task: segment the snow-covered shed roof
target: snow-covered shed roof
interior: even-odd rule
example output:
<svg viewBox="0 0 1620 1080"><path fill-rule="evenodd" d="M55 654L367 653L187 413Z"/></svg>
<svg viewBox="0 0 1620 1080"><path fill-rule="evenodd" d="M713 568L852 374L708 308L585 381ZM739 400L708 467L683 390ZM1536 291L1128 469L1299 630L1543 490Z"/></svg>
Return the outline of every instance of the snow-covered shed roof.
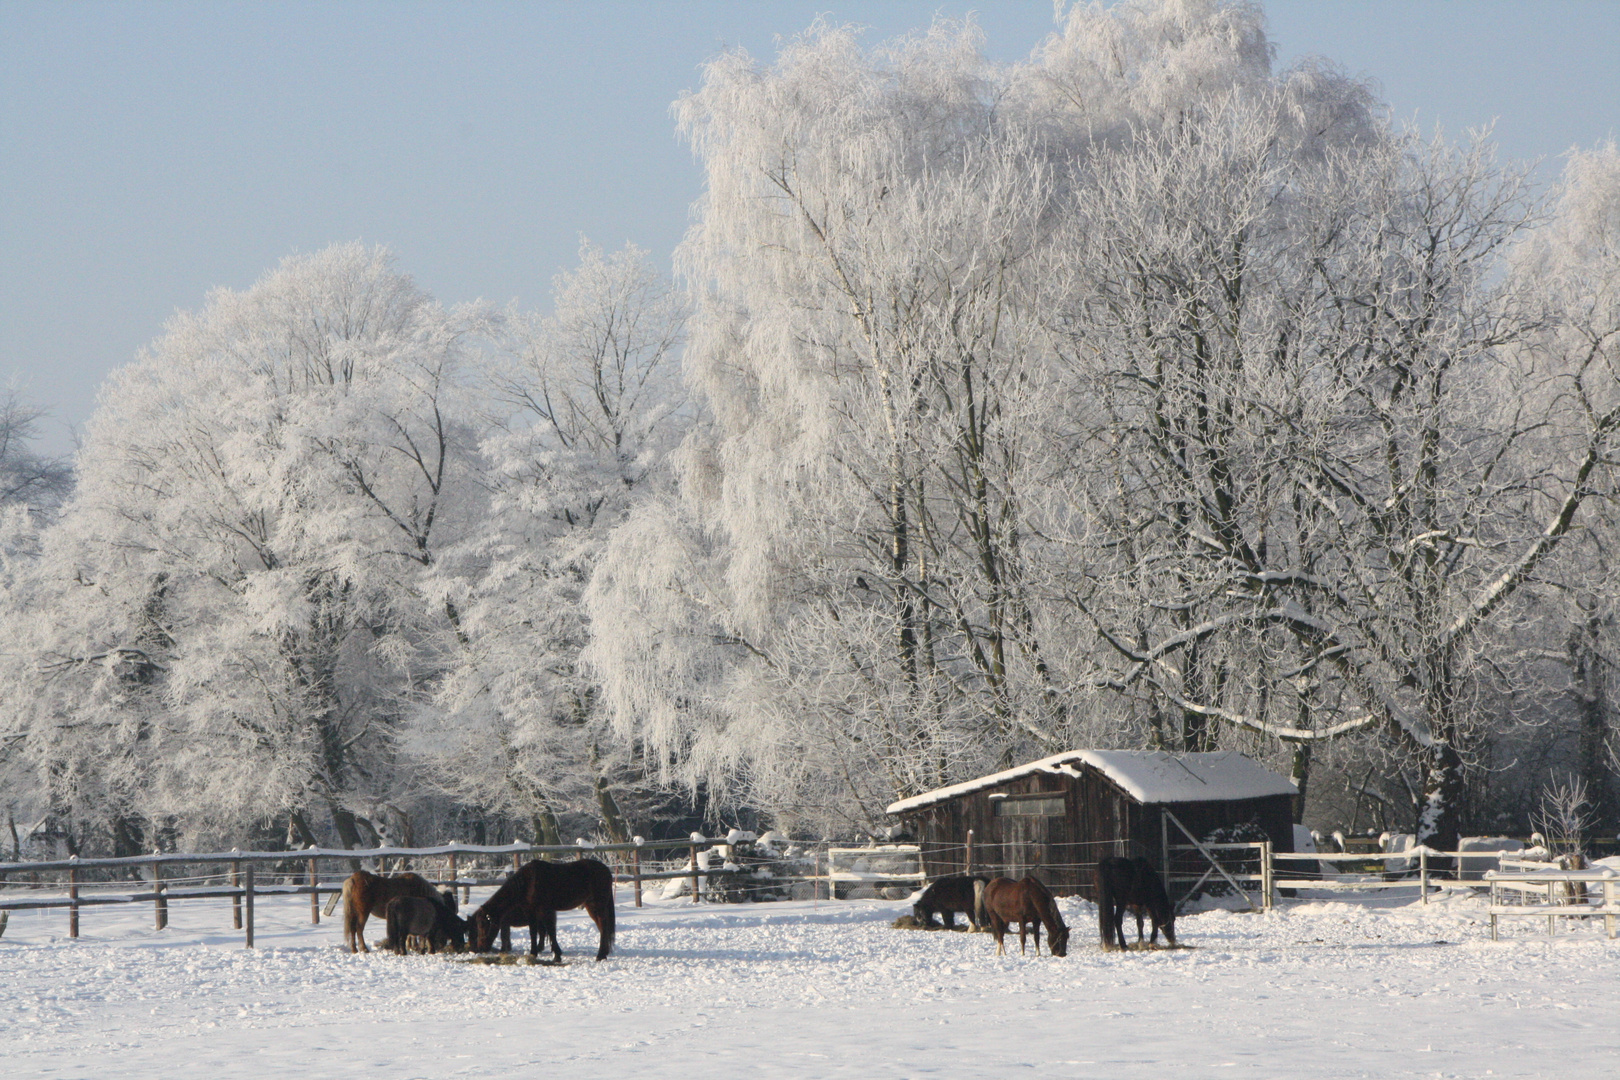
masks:
<svg viewBox="0 0 1620 1080"><path fill-rule="evenodd" d="M902 814L1041 771L1079 777L1078 764L1092 765L1139 802L1146 804L1233 800L1297 794L1297 788L1290 780L1235 751L1178 754L1160 751L1106 751L1085 750L1066 752L993 774L938 789L890 804L887 813Z"/></svg>

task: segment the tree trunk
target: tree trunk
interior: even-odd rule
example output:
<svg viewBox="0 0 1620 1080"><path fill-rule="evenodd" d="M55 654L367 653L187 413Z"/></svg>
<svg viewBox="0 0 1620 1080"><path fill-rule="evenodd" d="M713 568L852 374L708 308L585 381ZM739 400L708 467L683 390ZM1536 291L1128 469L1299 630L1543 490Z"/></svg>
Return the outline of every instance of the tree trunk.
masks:
<svg viewBox="0 0 1620 1080"><path fill-rule="evenodd" d="M146 854L144 847L144 833L139 819L130 815L118 814L110 822L114 848L114 857L131 857Z"/></svg>
<svg viewBox="0 0 1620 1080"><path fill-rule="evenodd" d="M318 846L318 842L302 811L296 810L289 812L289 827L302 847L313 847Z"/></svg>
<svg viewBox="0 0 1620 1080"><path fill-rule="evenodd" d="M1611 773L1609 766L1609 718L1604 663L1595 646L1600 630L1598 619L1592 619L1571 641L1572 680L1578 715L1578 774L1585 787L1590 808L1601 823L1610 821L1614 799L1610 789Z"/></svg>
<svg viewBox="0 0 1620 1080"><path fill-rule="evenodd" d="M333 823L343 847L350 849L357 849L364 846L354 814L348 810L335 804L330 804L330 812Z"/></svg>
<svg viewBox="0 0 1620 1080"><path fill-rule="evenodd" d="M1296 824L1302 824L1307 800L1311 765L1311 744L1306 742L1297 742L1293 747L1291 778L1298 788L1298 793L1293 802L1294 813L1292 818Z"/></svg>
<svg viewBox="0 0 1620 1080"><path fill-rule="evenodd" d="M598 776L595 782L595 790L605 830L613 843L629 843L629 833L606 777Z"/></svg>
<svg viewBox="0 0 1620 1080"><path fill-rule="evenodd" d="M555 816L548 803L542 801L533 815L534 833L534 843L541 846L556 846L561 844L560 830Z"/></svg>
<svg viewBox="0 0 1620 1080"><path fill-rule="evenodd" d="M1463 763L1455 747L1449 741L1439 741L1425 753L1423 807L1418 819L1418 842L1437 849L1455 851L1459 840L1462 808L1465 791Z"/></svg>

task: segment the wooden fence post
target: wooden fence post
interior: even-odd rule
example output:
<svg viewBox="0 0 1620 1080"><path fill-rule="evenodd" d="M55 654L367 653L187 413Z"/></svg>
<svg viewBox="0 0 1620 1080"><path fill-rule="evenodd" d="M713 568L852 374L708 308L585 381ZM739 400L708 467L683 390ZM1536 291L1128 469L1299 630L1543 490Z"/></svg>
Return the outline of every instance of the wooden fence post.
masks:
<svg viewBox="0 0 1620 1080"><path fill-rule="evenodd" d="M513 852L512 857L514 873L515 872L521 869L521 855L517 852Z"/></svg>
<svg viewBox="0 0 1620 1080"><path fill-rule="evenodd" d="M1427 905L1429 888L1428 881L1428 862L1427 858L1428 850L1427 845L1421 845L1419 850L1420 868L1420 887L1423 904Z"/></svg>
<svg viewBox="0 0 1620 1080"><path fill-rule="evenodd" d="M974 839L974 829L967 829L965 844L964 874L971 876L973 871Z"/></svg>
<svg viewBox="0 0 1620 1080"><path fill-rule="evenodd" d="M638 908L643 907L643 885L641 875L641 846L638 840L632 852L632 865L634 896L634 906Z"/></svg>
<svg viewBox="0 0 1620 1080"><path fill-rule="evenodd" d="M69 909L70 919L69 931L71 939L77 939L79 935L79 892L76 868L69 868L68 872L70 905Z"/></svg>
<svg viewBox="0 0 1620 1080"><path fill-rule="evenodd" d="M457 853L453 851L448 853L447 860L448 877L450 880L450 888L453 897L459 889L458 883L459 879Z"/></svg>
<svg viewBox="0 0 1620 1080"><path fill-rule="evenodd" d="M167 902L163 892L162 862L152 863L153 873L152 877L154 896L154 919L155 929L162 930L166 928L167 922Z"/></svg>
<svg viewBox="0 0 1620 1080"><path fill-rule="evenodd" d="M1261 841L1261 869L1263 901L1263 910L1270 911L1274 904L1273 887L1274 877L1271 841Z"/></svg>
<svg viewBox="0 0 1620 1080"><path fill-rule="evenodd" d="M1161 829L1161 876L1168 895L1170 888L1170 868L1169 825L1165 812L1161 809L1160 821Z"/></svg>
<svg viewBox="0 0 1620 1080"><path fill-rule="evenodd" d="M317 858L311 857L308 861L308 883L311 888L310 897L310 920L312 924L319 924L320 920Z"/></svg>
<svg viewBox="0 0 1620 1080"><path fill-rule="evenodd" d="M689 848L692 872L691 876L693 904L700 902L700 878L698 872L698 850L696 842L689 844Z"/></svg>
<svg viewBox="0 0 1620 1080"><path fill-rule="evenodd" d="M233 929L239 930L243 928L242 899L240 893L232 893ZM241 887L241 862L238 860L231 863L231 886L233 890Z"/></svg>
<svg viewBox="0 0 1620 1080"><path fill-rule="evenodd" d="M245 915L245 948L254 948L254 868L251 861L244 870L244 888L243 895Z"/></svg>

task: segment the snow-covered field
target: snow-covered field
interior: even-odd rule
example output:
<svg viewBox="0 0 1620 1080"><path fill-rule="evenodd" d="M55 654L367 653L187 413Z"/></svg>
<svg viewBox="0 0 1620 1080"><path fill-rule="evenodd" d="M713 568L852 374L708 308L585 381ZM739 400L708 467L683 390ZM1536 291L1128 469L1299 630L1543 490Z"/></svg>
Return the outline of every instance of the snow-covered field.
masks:
<svg viewBox="0 0 1620 1080"><path fill-rule="evenodd" d="M716 907L668 901L637 911L621 898L619 944L609 962L591 961L596 930L576 912L561 917L565 966L484 966L439 957L349 956L333 919L312 928L303 898L262 898L256 951L244 950L224 900L174 901L167 931L152 931L149 905L85 909L80 941L68 941L64 911L14 912L0 944L0 1077L444 1077L1063 1076L1116 1078L1227 1075L1342 1077L1620 1076L1620 942L1604 939L1600 925L1564 924L1550 941L1540 920L1512 920L1499 944L1488 941L1478 900L1379 908L1357 903L1299 903L1265 916L1212 911L1179 921L1184 950L1126 954L1099 952L1089 906L1064 900L1065 917L1077 932L1068 958L996 956L989 936L893 930L889 924L907 905L879 900Z"/></svg>

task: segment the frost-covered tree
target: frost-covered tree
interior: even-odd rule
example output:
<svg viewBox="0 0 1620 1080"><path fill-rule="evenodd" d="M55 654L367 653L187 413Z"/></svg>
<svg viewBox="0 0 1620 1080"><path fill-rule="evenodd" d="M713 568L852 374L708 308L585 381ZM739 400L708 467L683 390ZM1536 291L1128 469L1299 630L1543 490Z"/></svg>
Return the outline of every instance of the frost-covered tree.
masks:
<svg viewBox="0 0 1620 1080"><path fill-rule="evenodd" d="M0 506L26 505L36 513L48 515L58 507L71 488L72 470L69 461L40 454L35 448L39 435L39 424L48 414L47 410L29 403L20 389L13 385L0 392Z"/></svg>
<svg viewBox="0 0 1620 1080"><path fill-rule="evenodd" d="M1029 130L1000 121L975 30L943 23L927 34L866 55L850 30L822 26L789 46L771 69L733 53L708 67L702 89L677 106L681 123L708 169L708 194L680 255L699 297L686 370L711 416L683 448L682 501L649 507L616 538L593 591L594 659L619 726L693 783L739 781L748 799L794 821L875 821L892 793L928 787L1018 747L1058 740L1047 645L1024 587L1019 481L1037 450L1027 413L1040 393L1042 372L1030 363L1035 325L1018 300L1053 191L1051 171Z"/></svg>
<svg viewBox="0 0 1620 1080"><path fill-rule="evenodd" d="M140 359L108 380L79 456L80 486L43 546L44 594L28 628L34 676L8 679L14 705L26 718L25 753L53 801L104 814L172 818L188 829L227 828L284 814L299 840L314 841L313 811L329 816L343 844L358 845L360 823L401 806L409 783L394 772L396 728L436 661L422 646L454 609L424 604L422 584L443 541L459 534L469 501L468 440L458 380L469 337L488 323L481 311L444 311L395 268L388 252L350 243L286 261L247 291L217 290L200 313L178 315Z"/></svg>
<svg viewBox="0 0 1620 1080"><path fill-rule="evenodd" d="M1417 769L1422 834L1445 844L1457 835L1470 753L1516 715L1495 710L1535 680L1514 666L1511 638L1607 464L1613 416L1595 364L1540 332L1563 302L1512 268L1511 254L1534 233L1537 209L1521 175L1495 165L1488 141L1424 140L1383 123L1368 87L1317 61L1277 75L1256 7L1190 0L1076 8L1028 63L1000 69L980 59L973 30L952 25L866 52L849 31L820 25L765 67L738 53L717 60L677 113L707 170L708 187L681 257L699 298L687 371L711 417L683 447L680 497L647 505L616 535L593 583L594 659L617 723L691 783L729 781L789 820L874 821L884 801L1042 749L1084 742L1200 749L1223 743L1288 758L1307 781L1313 748L1338 739Z"/></svg>
<svg viewBox="0 0 1620 1080"><path fill-rule="evenodd" d="M431 701L416 713L411 744L451 794L485 808L534 822L536 839L558 843L558 816L565 812L597 819L611 839L628 840L624 797L638 795L645 770L637 746L620 741L604 724L594 681L579 661L588 630L581 597L609 531L635 503L660 485L670 451L688 422L678 369L686 303L633 245L609 255L585 243L579 267L555 278L553 314L543 318L512 314L504 347L480 366L490 419L483 445L488 516L447 555L435 582L460 612Z"/></svg>
<svg viewBox="0 0 1620 1080"><path fill-rule="evenodd" d="M1235 126L1216 115L1217 128L1174 137L1213 169L1135 144L1100 171L1098 220L1087 220L1087 236L1108 238L1083 263L1082 275L1110 265L1071 316L1076 356L1094 356L1094 393L1108 402L1109 424L1092 443L1116 448L1116 466L1092 508L1113 572L1089 575L1098 627L1121 662L1109 684L1152 687L1147 703L1177 709L1188 749L1209 744L1213 724L1294 744L1297 764L1313 743L1365 732L1414 764L1420 775L1418 834L1444 847L1454 842L1462 820L1468 757L1483 737L1513 721L1499 710L1530 681L1515 667L1512 628L1529 617L1525 586L1545 574L1607 469L1618 419L1606 328L1575 336L1541 332L1575 313L1548 292L1549 275L1513 276L1508 256L1532 237L1533 211L1521 176L1495 166L1487 142L1461 147L1388 132L1346 154L1332 149L1302 182L1248 190L1247 216L1208 216L1250 169L1209 155Z"/></svg>

